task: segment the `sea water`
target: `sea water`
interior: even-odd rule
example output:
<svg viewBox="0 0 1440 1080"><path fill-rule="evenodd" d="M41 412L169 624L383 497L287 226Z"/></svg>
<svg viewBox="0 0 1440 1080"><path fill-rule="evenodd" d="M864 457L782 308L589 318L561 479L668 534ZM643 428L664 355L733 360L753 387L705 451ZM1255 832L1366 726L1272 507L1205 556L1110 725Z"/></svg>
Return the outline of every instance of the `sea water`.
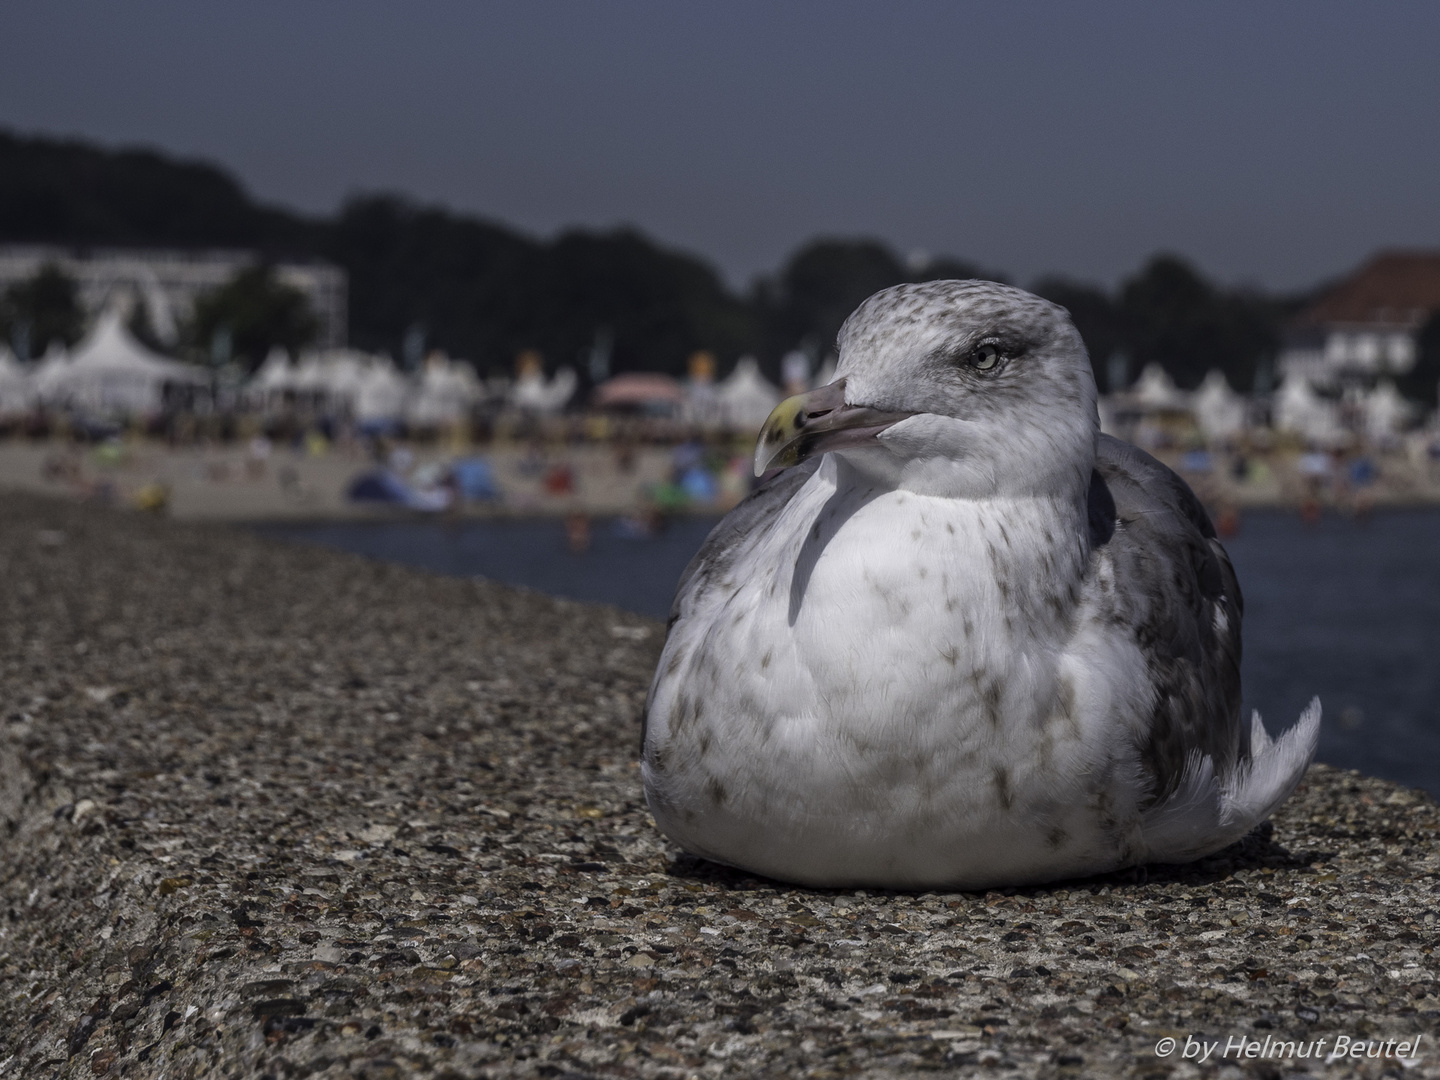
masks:
<svg viewBox="0 0 1440 1080"><path fill-rule="evenodd" d="M1293 513L1275 510L1247 512L1237 535L1226 541L1245 599L1243 672L1245 710L1259 709L1273 733L1292 724L1312 696L1320 696L1325 710L1318 759L1440 793L1440 510L1388 511L1357 519L1330 515L1309 526ZM263 526L261 532L276 538L319 544L449 575L482 577L580 601L608 604L642 615L665 618L680 573L714 524L714 519L677 518L653 536L623 521L599 520L591 524L587 549L574 552L560 520L460 521L409 520L378 523Z"/></svg>

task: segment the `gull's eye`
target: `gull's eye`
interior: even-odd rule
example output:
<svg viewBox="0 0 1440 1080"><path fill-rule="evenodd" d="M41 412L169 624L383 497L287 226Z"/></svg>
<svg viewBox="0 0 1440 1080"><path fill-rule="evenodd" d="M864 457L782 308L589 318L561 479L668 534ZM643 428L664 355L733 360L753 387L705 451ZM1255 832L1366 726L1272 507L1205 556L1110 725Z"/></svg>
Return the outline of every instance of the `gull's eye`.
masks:
<svg viewBox="0 0 1440 1080"><path fill-rule="evenodd" d="M998 348L991 344L985 344L978 347L973 353L972 364L977 370L986 371L993 369L1001 358Z"/></svg>

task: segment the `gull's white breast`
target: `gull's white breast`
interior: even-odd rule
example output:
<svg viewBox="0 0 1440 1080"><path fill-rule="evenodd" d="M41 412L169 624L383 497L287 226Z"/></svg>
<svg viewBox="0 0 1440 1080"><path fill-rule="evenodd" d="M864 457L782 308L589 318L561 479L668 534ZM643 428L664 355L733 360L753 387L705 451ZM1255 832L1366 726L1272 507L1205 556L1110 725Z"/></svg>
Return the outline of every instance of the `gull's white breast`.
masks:
<svg viewBox="0 0 1440 1080"><path fill-rule="evenodd" d="M932 497L865 483L831 454L770 527L751 537L720 580L670 633L652 693L644 768L651 808L664 831L698 854L813 884L905 883L962 886L1045 878L1121 862L1142 794L1128 740L1116 737L1149 702L1119 700L1112 687L1134 682L1140 659L1134 647L1083 620L1089 551L1083 507L1057 499L976 500Z"/></svg>

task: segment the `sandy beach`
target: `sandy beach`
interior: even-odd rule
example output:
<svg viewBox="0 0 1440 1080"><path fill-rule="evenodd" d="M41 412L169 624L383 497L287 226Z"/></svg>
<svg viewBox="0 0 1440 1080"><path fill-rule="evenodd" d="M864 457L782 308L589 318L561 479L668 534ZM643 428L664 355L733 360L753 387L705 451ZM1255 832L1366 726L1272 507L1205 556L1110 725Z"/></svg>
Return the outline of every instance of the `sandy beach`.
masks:
<svg viewBox="0 0 1440 1080"><path fill-rule="evenodd" d="M259 461L246 442L172 447L158 440L128 439L107 445L0 439L0 491L6 488L134 507L155 484L166 491L165 514L178 520L223 522L384 520L417 512L399 507L351 501L346 494L355 479L377 465L359 443L323 447L271 447ZM460 460L483 458L493 475L499 497L485 501L460 501L444 512L462 517L612 516L641 515L654 505L657 487L675 479L676 450L673 446L640 444L628 449L600 443L550 441L527 444L408 444L403 447L408 479L438 473ZM1306 471L1317 463L1294 447L1247 454L1224 452L1195 456L1176 450L1155 450L1158 457L1182 474L1217 516L1227 509L1315 506L1362 513L1374 508L1440 505L1440 464L1430 460L1423 440L1414 440L1385 453L1372 452L1326 462L1324 475ZM749 443L738 440L710 458L727 463L712 480L716 497L666 506L667 512L723 513L749 489ZM1356 459L1364 459L1363 482L1355 483Z"/></svg>
<svg viewBox="0 0 1440 1080"><path fill-rule="evenodd" d="M298 521L381 519L410 512L396 507L350 501L345 494L355 478L377 466L359 447L311 450L274 449L258 462L245 444L174 447L144 439L121 443L118 454L68 442L0 440L0 487L132 507L145 487L158 483L167 489L166 515L184 521ZM456 449L439 445L407 447L409 474L469 457L482 456L490 463L502 494L498 500L460 505L451 512L468 516L559 516L579 511L591 514L618 515L633 513L647 502L645 492L669 476L671 451L663 447L635 447L626 468L618 467L616 449L596 445L562 446L540 450L519 446ZM558 466L571 474L567 489L547 491L546 478Z"/></svg>
<svg viewBox="0 0 1440 1080"><path fill-rule="evenodd" d="M658 835L645 809L635 762L640 710L664 627L611 609L582 606L483 582L446 579L320 550L277 545L244 532L10 492L0 501L0 846L0 1077L906 1077L938 1071L1026 1077L1399 1076L1398 1042L1423 1038L1411 1076L1440 1076L1440 985L1435 954L1440 811L1427 795L1318 765L1269 828L1194 866L980 895L803 890L753 878L685 857ZM1345 1041L1394 1040L1388 1060L1295 1058L1296 1047ZM1195 1039L1216 1043L1204 1064L1185 1054Z"/></svg>

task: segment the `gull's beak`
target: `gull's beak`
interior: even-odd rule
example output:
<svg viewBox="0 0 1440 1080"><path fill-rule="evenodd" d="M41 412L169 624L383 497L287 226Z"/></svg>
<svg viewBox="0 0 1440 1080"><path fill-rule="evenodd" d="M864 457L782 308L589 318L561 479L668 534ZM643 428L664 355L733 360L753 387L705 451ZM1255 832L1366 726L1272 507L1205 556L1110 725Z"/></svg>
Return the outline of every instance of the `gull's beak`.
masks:
<svg viewBox="0 0 1440 1080"><path fill-rule="evenodd" d="M864 406L844 404L845 378L782 401L772 412L763 424L755 452L754 471L756 476L762 475L767 469L794 465L812 456L839 449L872 444L875 436L894 424L913 415L908 412L886 412Z"/></svg>

